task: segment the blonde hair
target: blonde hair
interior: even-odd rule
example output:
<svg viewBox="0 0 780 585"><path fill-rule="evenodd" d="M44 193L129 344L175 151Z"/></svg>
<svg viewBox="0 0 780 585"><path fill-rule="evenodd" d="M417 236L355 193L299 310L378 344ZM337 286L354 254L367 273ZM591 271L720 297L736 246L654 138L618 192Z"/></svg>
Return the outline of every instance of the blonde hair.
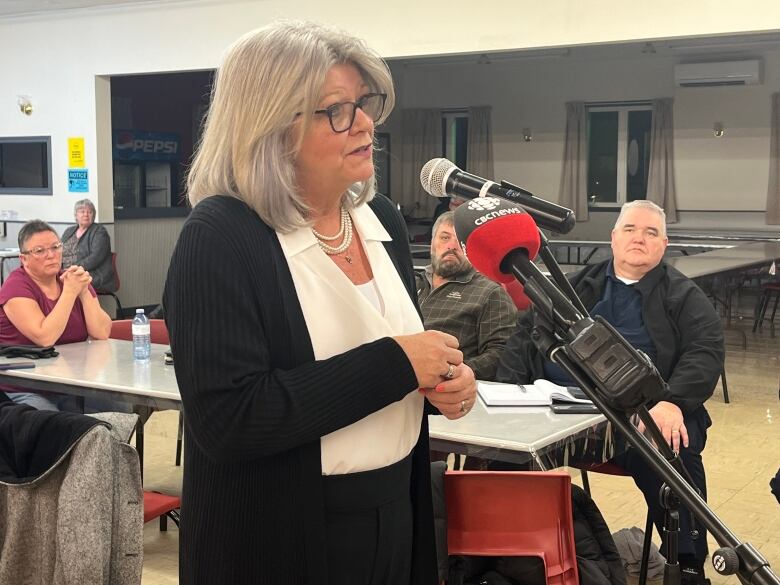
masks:
<svg viewBox="0 0 780 585"><path fill-rule="evenodd" d="M320 98L320 92L328 72L334 65L348 63L357 67L370 91L387 94L385 110L378 124L385 120L395 103L392 80L387 64L360 39L334 29L307 22L279 22L243 35L229 48L217 72L211 95L211 102L202 137L188 176L188 199L193 206L209 196L228 195L244 200L271 227L283 233L311 224L306 216L309 210L296 184L295 159ZM370 200L376 191L374 177L367 181L353 184L344 195L345 206L356 206ZM303 125L296 141L293 137L293 123L301 114Z"/></svg>
<svg viewBox="0 0 780 585"><path fill-rule="evenodd" d="M661 236L665 238L666 236L666 216L664 210L656 204L648 200L636 200L631 202L625 203L622 207L613 229L614 231L623 225L625 214L632 209L646 209L654 212L661 218Z"/></svg>

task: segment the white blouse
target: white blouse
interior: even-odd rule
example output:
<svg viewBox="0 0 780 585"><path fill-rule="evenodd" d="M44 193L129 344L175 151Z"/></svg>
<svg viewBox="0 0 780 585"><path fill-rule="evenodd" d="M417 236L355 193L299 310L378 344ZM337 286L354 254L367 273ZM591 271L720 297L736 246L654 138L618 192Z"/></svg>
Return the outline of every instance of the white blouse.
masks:
<svg viewBox="0 0 780 585"><path fill-rule="evenodd" d="M364 205L350 211L355 231L360 237L374 276L375 303L366 289L370 282L357 287L320 248L311 230L303 227L289 234L277 234L287 260L314 350L315 359L322 360L383 337L417 333L423 331L422 322L382 242L392 239L369 207ZM321 438L322 473L326 475L345 474L381 468L392 464L406 457L417 443L423 412L423 396L414 389L402 399L350 425Z"/></svg>
<svg viewBox="0 0 780 585"><path fill-rule="evenodd" d="M384 315L384 304L380 292L377 287L375 279L373 279L361 285L356 285L357 288L364 297L372 304L379 314Z"/></svg>

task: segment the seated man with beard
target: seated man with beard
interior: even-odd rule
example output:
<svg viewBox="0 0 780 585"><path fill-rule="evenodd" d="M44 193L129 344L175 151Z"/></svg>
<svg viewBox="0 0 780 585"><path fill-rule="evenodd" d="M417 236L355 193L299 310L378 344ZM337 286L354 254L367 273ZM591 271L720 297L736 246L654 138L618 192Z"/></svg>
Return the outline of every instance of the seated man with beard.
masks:
<svg viewBox="0 0 780 585"><path fill-rule="evenodd" d="M425 273L417 276L417 293L425 328L438 330L451 334L459 340L464 362L471 367L477 379L494 380L499 358L505 343L514 328L516 320L516 309L507 292L500 286L476 272L466 257L455 234L452 210L439 216L433 226L431 246L431 264L425 268Z"/></svg>

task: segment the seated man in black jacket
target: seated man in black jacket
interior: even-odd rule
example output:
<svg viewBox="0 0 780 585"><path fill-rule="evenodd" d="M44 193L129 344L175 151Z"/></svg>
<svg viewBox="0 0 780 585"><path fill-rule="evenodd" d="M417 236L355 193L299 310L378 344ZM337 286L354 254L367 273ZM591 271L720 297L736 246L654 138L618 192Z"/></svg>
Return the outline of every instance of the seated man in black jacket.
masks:
<svg viewBox="0 0 780 585"><path fill-rule="evenodd" d="M712 424L703 403L712 395L724 362L723 334L719 318L712 305L695 283L662 261L667 242L664 211L649 201L636 201L624 205L612 233L613 259L587 267L570 277L573 286L592 316L602 315L635 347L649 356L669 386L668 399L651 406L650 413L672 448L677 451L696 485L706 500L706 483L701 454L706 442L706 429ZM508 342L499 363L497 379L505 382L528 383L542 377L565 386L573 383L563 370L540 355L530 337L535 317L532 310L520 323ZM687 511L680 509L679 561L683 572L683 583L704 583L703 565L707 552L706 535L702 526L698 526L699 534L694 538ZM629 448L611 461L630 472L644 495L657 526L662 526L664 513L657 499L661 481L635 450Z"/></svg>

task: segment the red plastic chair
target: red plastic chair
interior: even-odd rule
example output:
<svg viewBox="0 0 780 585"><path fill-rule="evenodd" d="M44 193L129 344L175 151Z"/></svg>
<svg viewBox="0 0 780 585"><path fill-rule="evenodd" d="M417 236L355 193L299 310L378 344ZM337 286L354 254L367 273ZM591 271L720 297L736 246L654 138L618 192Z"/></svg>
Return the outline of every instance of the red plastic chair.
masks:
<svg viewBox="0 0 780 585"><path fill-rule="evenodd" d="M543 559L548 585L579 585L572 514L570 475L562 472L512 472L450 471L445 474L445 494L446 498L448 551L449 555L496 556L537 556Z"/></svg>
<svg viewBox="0 0 780 585"><path fill-rule="evenodd" d="M180 497L163 494L158 492L144 491L144 524L156 518L160 517L160 531L167 531L167 519L171 518L178 527L180 520L179 510L181 506Z"/></svg>
<svg viewBox="0 0 780 585"><path fill-rule="evenodd" d="M167 328L163 319L149 319L151 331L151 342L157 344L170 345L170 341ZM112 326L109 338L118 339L132 341L132 320L130 319L112 321Z"/></svg>

